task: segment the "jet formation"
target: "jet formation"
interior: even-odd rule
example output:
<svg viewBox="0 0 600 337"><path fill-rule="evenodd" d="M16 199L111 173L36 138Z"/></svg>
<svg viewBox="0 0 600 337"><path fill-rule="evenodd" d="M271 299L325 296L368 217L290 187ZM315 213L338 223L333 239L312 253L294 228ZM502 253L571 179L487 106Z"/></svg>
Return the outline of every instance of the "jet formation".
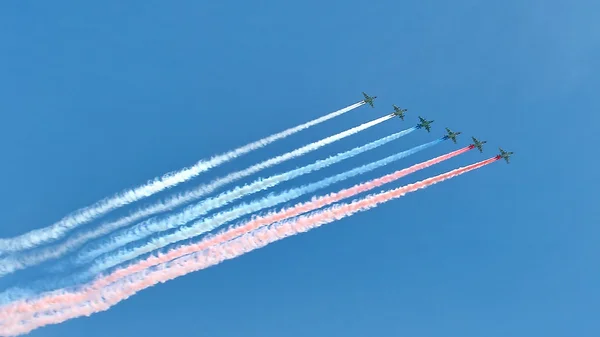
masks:
<svg viewBox="0 0 600 337"><path fill-rule="evenodd" d="M419 121L416 127L419 129L424 128L427 132L431 132L431 125L435 120L428 120L418 115ZM457 136L461 134L461 131L455 132L450 129L446 127L446 134L442 137L444 140L451 139L456 145L457 141ZM409 109L402 109L395 105L392 105L394 110L390 115L399 117L404 122L405 114ZM499 147L500 154L495 157L497 160L504 159L507 163L511 163L510 162L509 158L515 153L513 152L506 151ZM483 154L483 144L488 143L485 140L481 141L474 137L472 137L473 143L468 147L473 148L477 148ZM363 103L371 105L369 106L374 107L374 100L378 96L370 96L364 92L362 92L364 98Z"/></svg>

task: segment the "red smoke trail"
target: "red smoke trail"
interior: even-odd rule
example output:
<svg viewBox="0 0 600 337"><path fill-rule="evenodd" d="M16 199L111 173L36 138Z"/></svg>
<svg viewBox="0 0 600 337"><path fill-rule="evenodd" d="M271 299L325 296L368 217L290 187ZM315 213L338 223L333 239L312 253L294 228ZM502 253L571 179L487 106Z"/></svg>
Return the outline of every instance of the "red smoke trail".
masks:
<svg viewBox="0 0 600 337"><path fill-rule="evenodd" d="M20 312L29 312L33 310L49 310L48 305L77 302L85 300L90 291L100 289L120 279L154 266L209 247L229 240L260 227L314 210L338 201L383 185L401 178L407 175L449 159L471 150L474 146L469 146L395 172L374 180L318 198L314 198L309 202L298 204L290 208L256 218L250 222L214 236L210 236L195 244L176 248L164 254L149 257L122 269L117 269L107 276L99 278L85 289L87 294L79 292L52 292L44 296L44 302L37 299L28 301L24 300L9 304L0 309L0 322L4 316Z"/></svg>
<svg viewBox="0 0 600 337"><path fill-rule="evenodd" d="M218 245L209 247L204 255L192 254L166 264L159 269L148 272L122 284L115 284L114 289L105 289L93 299L88 297L89 301L74 307L68 307L60 311L52 311L44 315L40 315L24 323L11 326L0 327L0 333L4 335L13 335L26 333L36 328L49 324L56 324L75 317L87 315L106 310L117 303L152 285L164 282L191 272L203 269L219 263L227 259L231 259L261 247L285 237L306 231L365 210L375 207L379 204L395 199L407 194L490 164L498 159L494 157L484 161L451 171L419 182L395 189L366 197L348 204L338 204L327 209L293 219L289 221L262 228ZM57 303L48 298L46 303ZM247 225L251 224L256 220L252 220ZM42 311L48 310L44 307Z"/></svg>
<svg viewBox="0 0 600 337"><path fill-rule="evenodd" d="M498 158L493 158L461 168L412 184L389 191L369 196L361 200L355 201L349 204L339 204L314 214L306 215L290 221L259 229L217 246L209 247L206 254L198 256L190 255L176 261L169 262L160 269L150 272L124 284L116 284L116 289L105 289L98 297L76 307L66 308L62 311L54 312L36 317L22 325L17 325L0 329L0 333L4 335L12 335L26 333L38 327L49 324L56 324L71 318L86 315L105 310L141 290L160 282L164 282L191 272L206 268L225 260L236 257L285 237L310 230L325 224L377 206L377 205L402 196L406 194L446 180L494 162Z"/></svg>
<svg viewBox="0 0 600 337"><path fill-rule="evenodd" d="M87 287L85 292L64 292L56 294L51 293L39 299L28 301L21 301L7 305L0 309L0 322L6 316L19 312L23 313L40 310L49 310L55 305L67 304L85 300L91 292L105 287L118 280L151 267L212 246L217 245L260 227L314 210L338 201L372 189L396 180L409 174L436 164L471 150L473 146L469 146L427 161L362 184L324 196L302 204L257 218L243 225L205 239L195 244L179 247L159 256L152 256L123 269L117 270L105 277L97 279L94 283Z"/></svg>
<svg viewBox="0 0 600 337"><path fill-rule="evenodd" d="M107 276L98 279L88 287L86 292L103 288L120 279L148 268L209 247L223 242L260 227L314 210L338 201L383 185L401 178L409 174L439 163L471 150L473 146L469 146L395 172L369 182L356 185L354 187L324 196L305 203L301 203L293 207L259 217L244 225L229 230L225 232L205 239L195 244L176 248L164 254L147 258L125 268L116 270ZM17 312L28 312L32 310L49 310L48 305L65 303L78 302L86 299L87 295L80 292L64 292L51 296L52 300L46 295L47 300L41 301L37 300L16 302L0 308L0 320L6 315Z"/></svg>

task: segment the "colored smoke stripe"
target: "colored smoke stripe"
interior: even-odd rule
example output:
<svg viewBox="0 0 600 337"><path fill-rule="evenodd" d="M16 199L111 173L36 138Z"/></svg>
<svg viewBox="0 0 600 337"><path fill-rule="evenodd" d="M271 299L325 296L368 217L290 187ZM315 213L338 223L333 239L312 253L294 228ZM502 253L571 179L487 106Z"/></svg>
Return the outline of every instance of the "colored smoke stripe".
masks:
<svg viewBox="0 0 600 337"><path fill-rule="evenodd" d="M80 276L75 276L84 279L88 279L105 270L165 246L203 234L238 218L297 198L303 195L310 193L355 176L366 173L389 164L442 142L442 138L434 141L427 143L385 158L310 184L291 189L279 194L270 195L261 199L248 203L243 203L233 208L202 219L188 226L181 227L175 232L154 238L140 246L122 249L106 256L96 259L87 272ZM195 214L184 214L179 223L172 225L166 224L170 228L174 228L196 218Z"/></svg>
<svg viewBox="0 0 600 337"><path fill-rule="evenodd" d="M305 232L351 215L357 212L364 211L383 203L403 196L408 193L416 191L476 169L496 161L496 157L458 169L409 185L366 197L351 203L341 204L300 217L256 230L233 239L216 246L212 246L205 251L195 253L165 264L156 270L147 271L112 286L97 294L89 293L84 303L72 303L72 307L67 307L57 311L49 311L45 310L39 315L19 324L6 324L8 317L0 316L6 323L0 327L0 333L5 336L13 336L26 333L45 325L60 323L72 318L89 315L106 310L112 306L142 290L158 283L162 283L180 276L215 265L225 260L234 258L283 238ZM55 303L52 298L45 298L47 304Z"/></svg>
<svg viewBox="0 0 600 337"><path fill-rule="evenodd" d="M205 249L213 245L222 243L218 240L224 236L234 237L272 223L280 221L312 211L333 203L373 189L401 178L407 175L449 159L469 151L473 147L466 147L398 171L346 189L320 197L314 197L311 201L298 204L292 207L260 216L245 225L232 228L225 232L217 235L209 235L198 243L193 245L179 247L171 250L166 253L144 259L124 268L118 269L106 276L100 277L85 288L90 292L105 287L118 280L151 267L180 257L198 250ZM48 309L48 303L39 299L24 301L19 301L0 307L0 318L19 312L23 312ZM58 290L42 296L54 299L49 303L67 303L80 301L85 299L85 293L64 291Z"/></svg>
<svg viewBox="0 0 600 337"><path fill-rule="evenodd" d="M328 166L384 144L416 130L412 128L368 144L301 168L282 174L264 179L260 179L249 185L237 187L214 198L210 198L191 206L176 214L160 220L153 218L143 222L125 231L82 250L76 258L75 263L80 264L87 263L100 255L113 250L126 244L143 238L158 232L178 227L204 214L213 209L224 206L230 202L242 197L274 186L280 183ZM215 190L217 187L234 182L269 167L305 154L389 120L390 116L385 116L345 131L260 163L241 171L230 174L210 184L202 186L191 193L179 196L168 201L165 208L170 209L175 206L183 204Z"/></svg>
<svg viewBox="0 0 600 337"><path fill-rule="evenodd" d="M237 187L216 197L210 198L168 217L155 221L151 219L123 231L114 237L101 241L104 245L100 245L98 251L104 252L144 238L151 234L180 226L212 210L251 193L271 187L277 184L328 166L390 142L414 131L415 127L384 137L367 144L300 168L264 179L259 179L252 183L241 187ZM104 257L93 264L87 271L75 274L66 279L61 277L54 277L37 281L27 288L18 287L11 288L0 294L0 298L4 303L31 296L32 294L68 286L87 281L95 276L95 274L139 255L139 249L135 248L127 252L119 251L117 256L112 255ZM361 174L394 161L441 142L441 139L431 142L350 171L312 184L293 189L281 194L271 196L250 204L242 204L246 207L233 213L235 217L276 205L327 186L355 175ZM231 212L222 213L221 217L212 217L210 222L214 228L228 219L234 219ZM202 226L209 225L207 219Z"/></svg>

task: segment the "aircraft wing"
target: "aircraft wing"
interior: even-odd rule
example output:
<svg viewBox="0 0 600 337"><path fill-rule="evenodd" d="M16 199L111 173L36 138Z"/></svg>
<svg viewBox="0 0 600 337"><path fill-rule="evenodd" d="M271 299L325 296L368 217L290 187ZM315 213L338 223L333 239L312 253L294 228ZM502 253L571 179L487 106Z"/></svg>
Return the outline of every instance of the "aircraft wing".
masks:
<svg viewBox="0 0 600 337"><path fill-rule="evenodd" d="M425 127L428 132L430 132L430 125L428 124L426 124Z"/></svg>

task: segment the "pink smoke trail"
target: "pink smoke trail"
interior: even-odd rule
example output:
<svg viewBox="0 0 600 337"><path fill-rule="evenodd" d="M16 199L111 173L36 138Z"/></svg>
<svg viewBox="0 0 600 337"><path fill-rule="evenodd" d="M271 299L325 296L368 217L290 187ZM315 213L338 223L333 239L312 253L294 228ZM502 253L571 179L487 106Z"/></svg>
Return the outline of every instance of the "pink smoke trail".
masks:
<svg viewBox="0 0 600 337"><path fill-rule="evenodd" d="M232 239L238 236L266 225L308 212L394 181L422 169L426 168L464 153L472 149L472 145L464 148L454 151L370 181L322 197L316 198L308 202L298 204L290 208L256 218L245 224L216 235L208 237L195 244L178 247L164 254L149 257L122 269L117 269L105 277L101 277L85 288L85 292L66 292L61 290L48 293L41 298L30 300L23 300L0 307L0 321L4 321L4 317L13 315L17 313L25 313L43 310L50 310L57 306L83 301L92 293L97 290L103 288L120 279L139 272L153 266L161 264L188 254L196 252Z"/></svg>
<svg viewBox="0 0 600 337"><path fill-rule="evenodd" d="M71 303L83 301L99 289L103 288L120 279L136 273L148 268L221 243L260 227L314 210L335 202L369 190L398 179L409 174L428 167L466 152L474 147L469 146L387 175L369 182L357 185L351 188L327 195L302 204L257 218L245 225L230 229L230 230L212 237L208 237L196 244L176 248L166 253L150 257L123 269L117 270L105 277L98 279L82 292L66 292L62 290L48 293L41 298L28 301L21 301L9 304L0 309L0 323L4 316L9 316L18 313L32 314L40 310L48 311ZM17 317L11 316L11 321Z"/></svg>
<svg viewBox="0 0 600 337"><path fill-rule="evenodd" d="M464 153L472 149L472 145L464 148L448 153L371 181L318 198L314 198L309 202L297 204L296 206L260 217L245 225L234 228L216 236L210 237L195 244L176 248L164 254L153 256L122 269L117 270L105 277L100 278L86 288L86 293L80 293L62 292L51 297L47 295L43 297L44 301L34 299L29 301L24 300L7 305L0 309L0 320L6 315L22 312L30 312L34 310L49 310L54 305L66 304L85 300L90 291L103 288L120 279L148 268L209 247L223 242L260 227L314 210L335 202L358 194L396 180L422 169L426 168Z"/></svg>
<svg viewBox="0 0 600 337"><path fill-rule="evenodd" d="M151 271L124 284L119 284L113 289L107 289L93 299L76 307L72 307L38 316L19 325L0 327L0 334L7 336L13 336L29 332L39 327L50 324L56 324L75 317L88 316L94 313L106 310L112 306L142 290L158 283L162 283L197 270L204 269L228 259L234 258L256 249L260 248L286 237L295 235L352 215L357 212L364 211L407 194L482 167L496 161L497 156L489 159L402 187L366 197L351 203L337 204L329 208L296 218L285 222L263 227L216 246L209 247L204 254L193 254L165 264L160 269Z"/></svg>

